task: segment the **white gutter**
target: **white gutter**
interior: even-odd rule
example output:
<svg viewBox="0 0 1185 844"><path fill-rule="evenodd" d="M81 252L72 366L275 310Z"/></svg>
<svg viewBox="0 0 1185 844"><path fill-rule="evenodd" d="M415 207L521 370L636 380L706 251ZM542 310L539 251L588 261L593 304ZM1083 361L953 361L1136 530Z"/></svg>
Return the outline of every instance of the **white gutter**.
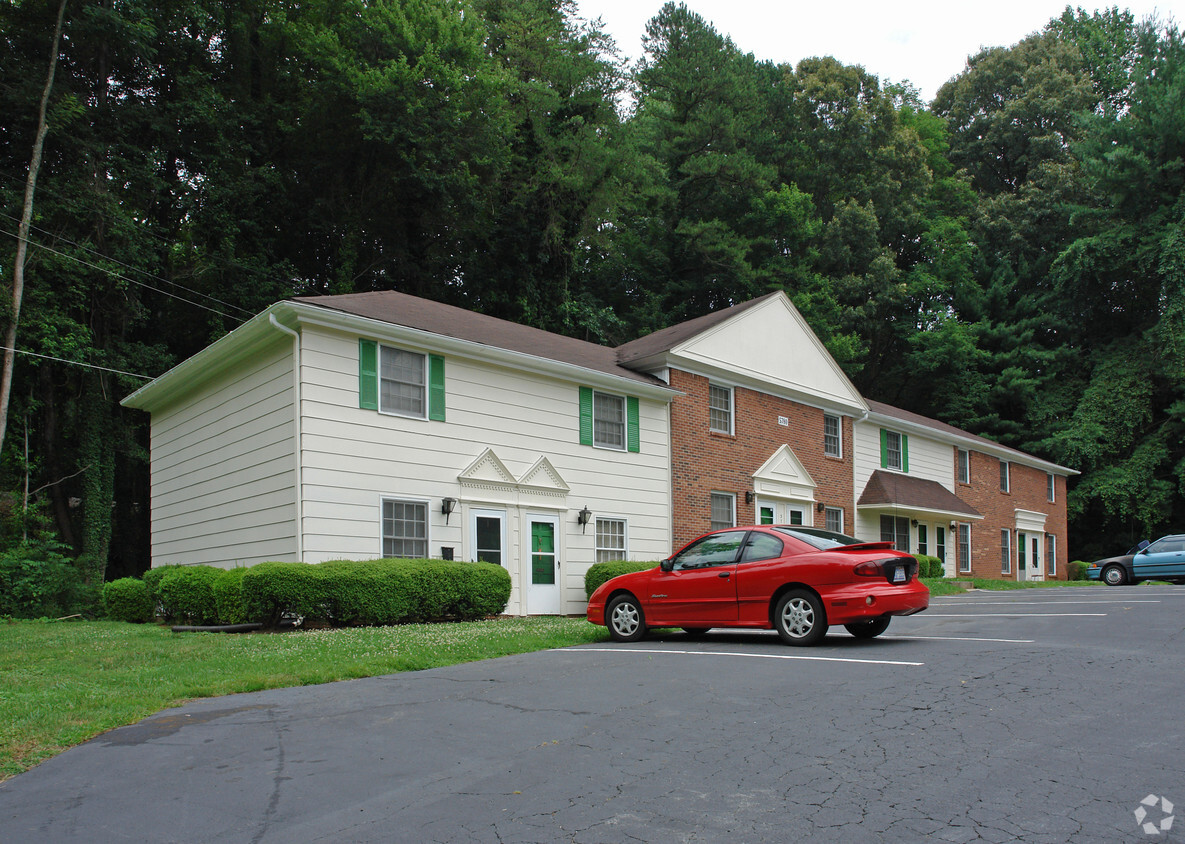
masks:
<svg viewBox="0 0 1185 844"><path fill-rule="evenodd" d="M298 562L303 561L302 501L303 497L302 474L302 430L301 421L302 417L301 396L301 354L300 333L281 324L272 312L267 315L271 325L281 332L290 335L293 339L294 409L294 485L296 558Z"/></svg>

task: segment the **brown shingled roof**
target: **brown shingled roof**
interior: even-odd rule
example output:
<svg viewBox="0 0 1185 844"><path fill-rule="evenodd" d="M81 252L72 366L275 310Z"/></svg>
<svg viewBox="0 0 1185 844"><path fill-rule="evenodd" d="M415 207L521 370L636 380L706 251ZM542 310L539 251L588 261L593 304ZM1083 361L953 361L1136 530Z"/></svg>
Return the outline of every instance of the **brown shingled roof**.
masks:
<svg viewBox="0 0 1185 844"><path fill-rule="evenodd" d="M323 296L295 297L292 301L489 346L565 363L647 384L666 386L660 379L619 366L616 349L568 337L419 297L391 291Z"/></svg>
<svg viewBox="0 0 1185 844"><path fill-rule="evenodd" d="M963 515L974 518L982 518L982 514L937 482L876 469L871 475L857 503L858 506L891 505L911 509Z"/></svg>

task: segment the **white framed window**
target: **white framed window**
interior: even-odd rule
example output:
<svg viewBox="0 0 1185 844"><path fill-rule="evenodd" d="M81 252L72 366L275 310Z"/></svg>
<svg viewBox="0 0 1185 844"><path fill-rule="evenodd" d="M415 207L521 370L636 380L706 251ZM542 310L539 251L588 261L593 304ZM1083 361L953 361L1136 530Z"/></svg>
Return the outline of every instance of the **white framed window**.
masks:
<svg viewBox="0 0 1185 844"><path fill-rule="evenodd" d="M928 526L925 524L919 524L917 527L917 554L928 556L928 550L929 546L928 537Z"/></svg>
<svg viewBox="0 0 1185 844"><path fill-rule="evenodd" d="M825 512L825 529L839 533L843 533L844 523L844 509L835 507L826 507Z"/></svg>
<svg viewBox="0 0 1185 844"><path fill-rule="evenodd" d="M617 395L593 392L593 444L598 447L620 450L626 450L626 426L625 397Z"/></svg>
<svg viewBox="0 0 1185 844"><path fill-rule="evenodd" d="M880 519L880 535L881 541L893 542L895 549L909 553L910 539L910 526L908 518L881 514Z"/></svg>
<svg viewBox="0 0 1185 844"><path fill-rule="evenodd" d="M829 414L824 414L824 438L824 455L834 457L842 457L842 430L840 417Z"/></svg>
<svg viewBox="0 0 1185 844"><path fill-rule="evenodd" d="M1051 473L1047 473L1047 501L1051 503L1055 502L1055 476Z"/></svg>
<svg viewBox="0 0 1185 844"><path fill-rule="evenodd" d="M886 430L882 430L882 446L883 468L899 471L906 471L904 452L903 436L898 432Z"/></svg>
<svg viewBox="0 0 1185 844"><path fill-rule="evenodd" d="M426 386L426 355L386 346L379 346L379 408L380 412L416 418L427 418Z"/></svg>
<svg viewBox="0 0 1185 844"><path fill-rule="evenodd" d="M621 561L627 559L627 523L626 519L606 518L597 517L595 521L595 562Z"/></svg>
<svg viewBox="0 0 1185 844"><path fill-rule="evenodd" d="M959 523L957 526L957 543L959 566L961 572L968 573L972 571L971 560L971 525L968 523Z"/></svg>
<svg viewBox="0 0 1185 844"><path fill-rule="evenodd" d="M958 482L966 484L970 484L970 454L968 450L961 449L957 449Z"/></svg>
<svg viewBox="0 0 1185 844"><path fill-rule="evenodd" d="M1001 529L1001 574L1011 574L1011 531L1007 529Z"/></svg>
<svg viewBox="0 0 1185 844"><path fill-rule="evenodd" d="M1053 534L1046 534L1046 551L1047 573L1050 576L1056 576L1057 572L1056 543L1056 536Z"/></svg>
<svg viewBox="0 0 1185 844"><path fill-rule="evenodd" d="M1000 460L1000 491L1006 493L1010 492L1010 465L1008 461Z"/></svg>
<svg viewBox="0 0 1185 844"><path fill-rule="evenodd" d="M383 499L381 509L382 553L384 558L426 558L428 554L428 523L427 502L401 499Z"/></svg>
<svg viewBox="0 0 1185 844"><path fill-rule="evenodd" d="M734 430L733 392L732 388L710 384L708 398L710 431L732 435Z"/></svg>
<svg viewBox="0 0 1185 844"><path fill-rule="evenodd" d="M711 520L710 529L714 530L735 526L735 498L734 494L712 492L710 498L710 514Z"/></svg>

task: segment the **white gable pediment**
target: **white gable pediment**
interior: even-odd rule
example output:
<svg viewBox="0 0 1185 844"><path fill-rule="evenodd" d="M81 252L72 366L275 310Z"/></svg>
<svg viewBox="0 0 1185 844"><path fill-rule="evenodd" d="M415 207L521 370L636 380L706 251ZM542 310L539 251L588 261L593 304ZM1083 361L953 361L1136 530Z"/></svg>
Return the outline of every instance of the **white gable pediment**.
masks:
<svg viewBox="0 0 1185 844"><path fill-rule="evenodd" d="M760 389L760 385L769 385L779 392L828 405L863 411L866 406L861 396L786 295L782 294L769 299L680 344L671 350L674 366L680 360L686 361L693 370L715 371L731 375Z"/></svg>
<svg viewBox="0 0 1185 844"><path fill-rule="evenodd" d="M513 475L493 450L487 447L471 464L458 475L458 480L462 483L485 485L489 484L514 486L517 482Z"/></svg>
<svg viewBox="0 0 1185 844"><path fill-rule="evenodd" d="M542 455L518 480L520 487L529 488L536 491L566 494L571 490L564 480L546 457Z"/></svg>
<svg viewBox="0 0 1185 844"><path fill-rule="evenodd" d="M788 498L813 500L816 483L788 445L781 445L753 475L755 491L762 494Z"/></svg>

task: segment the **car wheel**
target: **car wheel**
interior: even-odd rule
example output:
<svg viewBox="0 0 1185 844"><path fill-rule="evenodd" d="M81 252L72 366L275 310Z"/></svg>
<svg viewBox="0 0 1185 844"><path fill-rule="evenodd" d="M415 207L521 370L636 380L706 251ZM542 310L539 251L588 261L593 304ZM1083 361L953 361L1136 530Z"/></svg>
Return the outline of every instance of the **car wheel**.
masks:
<svg viewBox="0 0 1185 844"><path fill-rule="evenodd" d="M826 633L828 626L821 601L813 594L803 590L796 590L785 593L777 602L774 611L774 626L782 640L790 645L807 646L815 644L821 640Z"/></svg>
<svg viewBox="0 0 1185 844"><path fill-rule="evenodd" d="M640 640L646 633L644 614L639 602L632 595L626 594L615 597L609 604L606 609L607 628L611 639L620 642L634 642Z"/></svg>
<svg viewBox="0 0 1185 844"><path fill-rule="evenodd" d="M698 628L684 627L683 630L688 636L697 637L705 634L712 628L702 627Z"/></svg>
<svg viewBox="0 0 1185 844"><path fill-rule="evenodd" d="M888 628L890 621L889 616L871 620L871 621L847 624L845 626L848 632L857 638L864 639L871 639L880 635Z"/></svg>
<svg viewBox="0 0 1185 844"><path fill-rule="evenodd" d="M1127 582L1127 574L1121 566L1113 565L1105 568L1102 572L1101 578L1107 585L1111 586L1122 585Z"/></svg>

